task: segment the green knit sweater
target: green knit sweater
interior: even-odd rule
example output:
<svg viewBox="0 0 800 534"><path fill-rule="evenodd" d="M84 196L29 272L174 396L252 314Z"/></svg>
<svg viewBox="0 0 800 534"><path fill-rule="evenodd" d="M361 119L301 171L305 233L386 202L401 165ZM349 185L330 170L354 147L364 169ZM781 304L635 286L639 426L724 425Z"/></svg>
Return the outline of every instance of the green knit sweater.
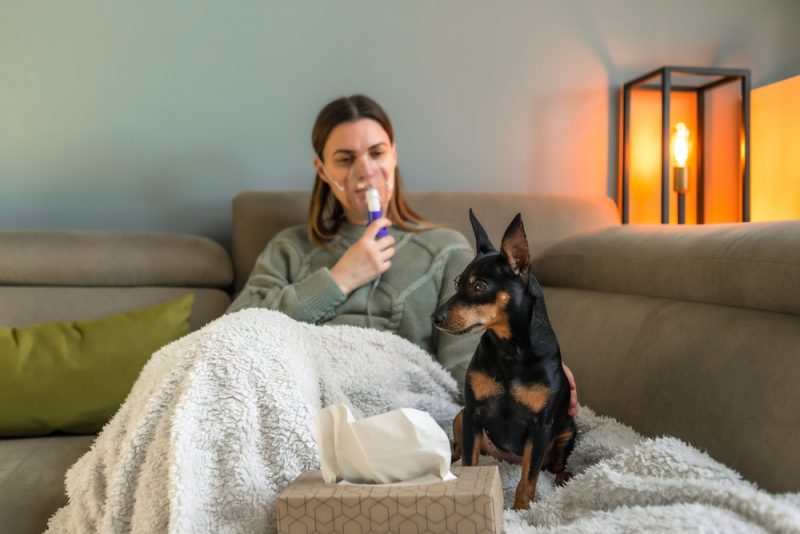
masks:
<svg viewBox="0 0 800 534"><path fill-rule="evenodd" d="M446 335L433 328L430 317L434 310L454 292L454 279L475 256L464 237L458 232L442 228L413 232L389 228L396 241L391 268L383 274L371 300L372 327L390 331L414 343L434 356L456 379L462 392L466 370L480 336L476 334L457 336ZM305 225L287 228L273 238L257 260L248 282L229 308L228 313L250 307L263 307L280 311L297 320L315 324L344 324L368 327L367 304L371 284L366 284L345 296L331 276L330 270L342 255L363 233L364 226L343 223L338 234L329 244L331 251L318 247L309 240Z"/></svg>

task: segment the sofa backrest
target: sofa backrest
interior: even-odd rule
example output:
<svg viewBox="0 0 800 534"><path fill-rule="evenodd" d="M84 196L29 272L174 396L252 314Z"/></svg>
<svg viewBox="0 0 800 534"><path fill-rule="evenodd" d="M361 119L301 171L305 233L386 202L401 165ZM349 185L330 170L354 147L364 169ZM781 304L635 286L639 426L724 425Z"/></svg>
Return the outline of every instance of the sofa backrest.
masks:
<svg viewBox="0 0 800 534"><path fill-rule="evenodd" d="M429 192L407 192L408 203L415 210L434 223L461 231L472 243L473 235L468 217L468 209L472 208L497 247L502 234L517 212L521 213L534 259L549 246L566 237L619 224L619 216L615 204L607 197L586 197L521 193ZM232 249L237 291L244 285L257 258L271 238L283 228L306 223L310 193L306 191L247 191L235 196L233 203L233 224Z"/></svg>
<svg viewBox="0 0 800 534"><path fill-rule="evenodd" d="M775 221L771 222L694 225L624 225L568 238L551 247L535 264L536 277L543 285L638 295L790 314L800 315L800 245L800 221Z"/></svg>

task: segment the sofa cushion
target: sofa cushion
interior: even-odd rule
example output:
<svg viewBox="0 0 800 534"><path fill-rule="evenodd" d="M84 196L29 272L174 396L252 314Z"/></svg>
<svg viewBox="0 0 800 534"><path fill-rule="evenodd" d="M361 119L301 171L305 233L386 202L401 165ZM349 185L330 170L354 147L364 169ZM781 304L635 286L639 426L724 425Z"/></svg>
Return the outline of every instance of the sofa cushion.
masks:
<svg viewBox="0 0 800 534"><path fill-rule="evenodd" d="M771 492L800 490L800 455L793 451L800 440L800 388L796 387L800 373L800 316L732 307L588 290L550 287L544 289L549 318L558 338L563 359L576 376L580 401L599 413L613 417L648 436L672 435L696 446Z"/></svg>
<svg viewBox="0 0 800 534"><path fill-rule="evenodd" d="M785 313L800 314L797 281L800 277L800 221L684 226L627 225L609 228L568 238L552 246L534 261L534 273L544 286L579 288L764 310Z"/></svg>
<svg viewBox="0 0 800 534"><path fill-rule="evenodd" d="M97 320L43 323L24 328L0 327L0 436L28 436L43 435L59 430L71 433L95 433L104 425L124 400L142 368L154 351L191 331L188 321L195 297L191 293L177 299L153 306L116 314Z"/></svg>
<svg viewBox="0 0 800 534"><path fill-rule="evenodd" d="M58 508L67 504L65 489L65 474L69 467L89 450L96 436L92 435L82 436L55 435L47 437L27 438L0 438L0 522L0 532L19 534L40 534L46 529L48 520Z"/></svg>

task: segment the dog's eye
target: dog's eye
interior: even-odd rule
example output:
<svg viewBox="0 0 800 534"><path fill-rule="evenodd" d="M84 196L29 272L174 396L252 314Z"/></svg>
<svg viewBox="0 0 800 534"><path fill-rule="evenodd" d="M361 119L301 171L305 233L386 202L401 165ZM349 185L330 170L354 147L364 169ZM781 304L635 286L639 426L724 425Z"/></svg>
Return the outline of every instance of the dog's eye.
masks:
<svg viewBox="0 0 800 534"><path fill-rule="evenodd" d="M457 290L460 282L461 276L459 275L457 275L454 280L454 285Z"/></svg>
<svg viewBox="0 0 800 534"><path fill-rule="evenodd" d="M486 291L488 287L486 283L482 281L476 281L473 287L476 292L482 292Z"/></svg>

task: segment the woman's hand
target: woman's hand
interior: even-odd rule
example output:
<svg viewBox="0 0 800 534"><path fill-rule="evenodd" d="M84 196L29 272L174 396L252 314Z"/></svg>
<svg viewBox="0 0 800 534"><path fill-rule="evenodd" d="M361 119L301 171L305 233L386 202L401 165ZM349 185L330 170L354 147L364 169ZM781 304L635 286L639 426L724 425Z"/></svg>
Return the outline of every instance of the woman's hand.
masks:
<svg viewBox="0 0 800 534"><path fill-rule="evenodd" d="M391 234L376 240L376 235L381 228L391 226L391 221L383 217L374 221L367 226L363 234L342 256L330 270L332 276L344 294L347 295L359 287L373 280L379 275L389 269L391 265L390 258L395 254L395 241Z"/></svg>
<svg viewBox="0 0 800 534"><path fill-rule="evenodd" d="M570 389L570 400L568 410L568 415L572 417L576 416L578 409L578 401L576 385L575 380L573 374L569 368L562 362L563 368L568 380Z"/></svg>

